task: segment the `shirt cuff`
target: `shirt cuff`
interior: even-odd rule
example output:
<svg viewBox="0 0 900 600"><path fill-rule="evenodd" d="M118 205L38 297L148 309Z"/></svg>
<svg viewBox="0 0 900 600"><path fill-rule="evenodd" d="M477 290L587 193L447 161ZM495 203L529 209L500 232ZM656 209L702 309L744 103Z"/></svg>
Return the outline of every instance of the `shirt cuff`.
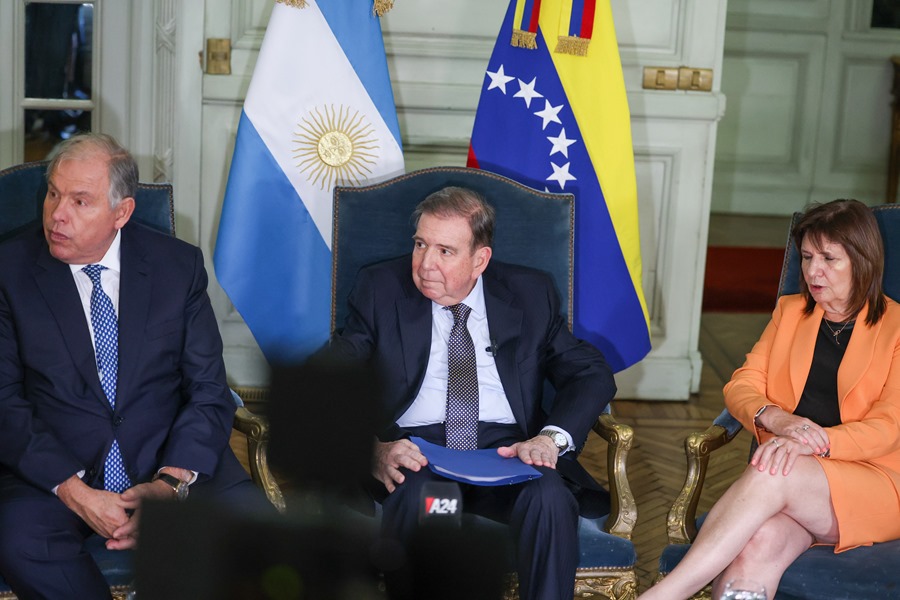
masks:
<svg viewBox="0 0 900 600"><path fill-rule="evenodd" d="M61 483L54 486L51 490L53 494L58 496L58 489L62 482ZM77 477L81 480L85 474L86 470L80 470L80 471L76 473Z"/></svg>
<svg viewBox="0 0 900 600"><path fill-rule="evenodd" d="M164 468L178 468L184 470L189 470L192 474L191 479L186 483L189 485L193 484L197 480L198 476L198 472L196 471L182 468L169 466L165 466L161 467L156 471L158 475Z"/></svg>

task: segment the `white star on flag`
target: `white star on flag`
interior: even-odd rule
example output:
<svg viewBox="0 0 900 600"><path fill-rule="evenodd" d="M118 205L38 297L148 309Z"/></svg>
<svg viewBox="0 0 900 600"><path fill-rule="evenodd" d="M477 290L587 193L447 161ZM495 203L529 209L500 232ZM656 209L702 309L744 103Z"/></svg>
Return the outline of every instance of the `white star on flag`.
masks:
<svg viewBox="0 0 900 600"><path fill-rule="evenodd" d="M563 104L555 107L551 106L550 102L545 99L545 105L544 109L533 114L542 118L543 120L543 124L542 129L546 129L546 127L550 122L561 123L558 114L563 107Z"/></svg>
<svg viewBox="0 0 900 600"><path fill-rule="evenodd" d="M569 173L570 163L566 163L561 167L550 161L554 172L551 176L547 177L547 181L556 181L564 191L566 181L567 182L577 180L577 178Z"/></svg>
<svg viewBox="0 0 900 600"><path fill-rule="evenodd" d="M524 98L527 108L530 108L530 104L532 99L537 97L542 99L543 95L538 92L534 89L536 82L536 76L531 82L526 84L523 80L519 79L518 81L520 89L513 97Z"/></svg>
<svg viewBox="0 0 900 600"><path fill-rule="evenodd" d="M503 65L501 64L496 72L487 71L487 75L491 78L491 82L488 88L488 90L499 88L505 96L506 92L506 83L516 78L505 75Z"/></svg>
<svg viewBox="0 0 900 600"><path fill-rule="evenodd" d="M568 147L575 143L578 140L572 139L568 139L566 136L565 128L562 128L560 135L556 137L548 136L547 138L553 145L553 146L550 152L550 156L558 152L563 154L568 159Z"/></svg>

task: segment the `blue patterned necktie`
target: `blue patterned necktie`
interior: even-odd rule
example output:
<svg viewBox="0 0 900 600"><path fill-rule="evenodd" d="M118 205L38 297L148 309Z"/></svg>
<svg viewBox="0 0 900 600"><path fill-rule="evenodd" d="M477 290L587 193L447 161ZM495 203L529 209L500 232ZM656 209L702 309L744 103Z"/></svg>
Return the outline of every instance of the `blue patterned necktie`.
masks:
<svg viewBox="0 0 900 600"><path fill-rule="evenodd" d="M454 322L450 333L448 347L448 380L446 414L446 447L461 450L473 450L477 448L477 431L479 412L478 382L475 351L472 339L467 328L467 320L472 308L462 304L445 307L453 314Z"/></svg>
<svg viewBox="0 0 900 600"><path fill-rule="evenodd" d="M93 328L97 366L101 376L101 386L112 409L115 411L118 362L118 328L117 319L111 299L103 290L101 284L101 271L107 268L97 264L86 265L82 270L91 279L93 286L90 302L91 323ZM104 489L119 493L130 487L131 483L126 473L118 442L115 438L105 461L104 474Z"/></svg>

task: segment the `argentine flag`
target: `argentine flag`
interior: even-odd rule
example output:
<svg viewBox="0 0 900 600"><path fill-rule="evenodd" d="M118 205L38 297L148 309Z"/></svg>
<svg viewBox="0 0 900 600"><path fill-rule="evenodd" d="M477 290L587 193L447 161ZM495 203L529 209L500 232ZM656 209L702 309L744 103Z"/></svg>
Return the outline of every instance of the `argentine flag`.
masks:
<svg viewBox="0 0 900 600"><path fill-rule="evenodd" d="M404 173L399 129L379 20L373 13L372 0L307 0L303 8L280 2L274 6L242 111L220 221L214 257L216 277L249 327L269 363L302 359L326 342L330 328L332 192L335 185L369 185Z"/></svg>

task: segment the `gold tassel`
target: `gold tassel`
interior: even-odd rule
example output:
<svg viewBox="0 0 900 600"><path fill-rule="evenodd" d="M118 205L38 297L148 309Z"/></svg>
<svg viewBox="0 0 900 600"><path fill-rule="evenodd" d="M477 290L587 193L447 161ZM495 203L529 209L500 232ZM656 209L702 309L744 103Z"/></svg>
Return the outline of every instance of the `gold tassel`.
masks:
<svg viewBox="0 0 900 600"><path fill-rule="evenodd" d="M526 31L519 29L513 29L511 42L510 42L513 47L532 49L537 49L536 38L536 33Z"/></svg>
<svg viewBox="0 0 900 600"><path fill-rule="evenodd" d="M393 0L375 0L374 3L373 11L376 16L381 17L385 15L388 11L392 9L394 4Z"/></svg>
<svg viewBox="0 0 900 600"><path fill-rule="evenodd" d="M291 7L298 8L302 9L307 7L307 3L306 0L276 0L277 3L281 3Z"/></svg>
<svg viewBox="0 0 900 600"><path fill-rule="evenodd" d="M576 56L587 56L590 39L588 38L582 38L575 36L558 36L558 44L555 50L556 53L564 54L568 54Z"/></svg>

